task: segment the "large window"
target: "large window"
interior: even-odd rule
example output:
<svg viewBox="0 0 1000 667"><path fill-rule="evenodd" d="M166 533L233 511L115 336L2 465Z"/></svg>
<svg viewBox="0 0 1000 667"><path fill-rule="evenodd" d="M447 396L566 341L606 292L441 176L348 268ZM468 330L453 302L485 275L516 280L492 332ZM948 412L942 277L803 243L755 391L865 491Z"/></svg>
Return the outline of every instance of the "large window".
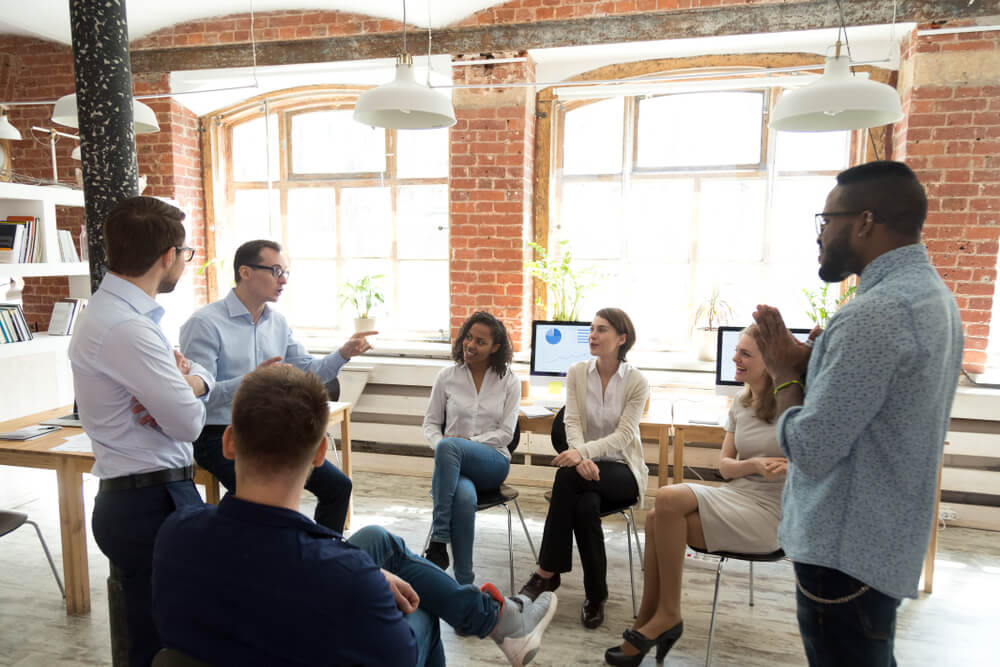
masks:
<svg viewBox="0 0 1000 667"><path fill-rule="evenodd" d="M266 123L263 105L237 111L222 120L218 133L220 150L216 164L216 193L225 193L225 206L216 206L216 256L225 261L219 297L229 288L232 255L239 243L256 238L271 238L283 243L293 273L279 305L297 331L317 335L342 335L352 330L354 313L349 306L340 307L337 297L341 285L365 275L380 275L386 303L375 312L379 330L390 337L413 340L439 340L448 334L448 130L399 132L363 127L352 119L353 98L309 94L297 98L281 92L270 104Z"/></svg>
<svg viewBox="0 0 1000 667"><path fill-rule="evenodd" d="M618 305L629 311L640 330L641 345L661 349L687 349L694 315L699 303L717 289L737 313L736 325L749 324L754 305L764 302L779 306L790 326L807 326L805 290L819 287L813 213L821 211L836 174L848 165L850 133L776 133L767 129L767 112L774 102L771 90L674 94L559 103L562 141L555 144L556 162L549 230L549 248L565 238L581 264L597 265L603 277L586 297L581 314L585 318L604 305Z"/></svg>

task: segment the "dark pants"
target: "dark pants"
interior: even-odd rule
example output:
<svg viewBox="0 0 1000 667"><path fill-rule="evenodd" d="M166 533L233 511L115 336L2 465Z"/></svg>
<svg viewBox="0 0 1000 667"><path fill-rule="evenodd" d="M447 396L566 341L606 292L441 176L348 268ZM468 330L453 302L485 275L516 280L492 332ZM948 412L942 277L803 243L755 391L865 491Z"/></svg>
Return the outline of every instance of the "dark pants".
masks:
<svg viewBox="0 0 1000 667"><path fill-rule="evenodd" d="M539 565L546 570L559 573L572 570L572 539L575 534L583 571L586 598L593 602L604 601L608 595L606 580L607 563L600 517L604 508L627 506L635 503L638 498L637 482L626 464L618 462L601 461L597 462L600 473L599 481L584 480L572 466L558 469L554 482L539 555Z"/></svg>
<svg viewBox="0 0 1000 667"><path fill-rule="evenodd" d="M343 532L352 490L352 481L327 460L320 467L314 468L305 488L318 498L314 516L315 522L340 533ZM229 492L236 492L236 481L234 461L225 458L222 452L222 435L227 426L221 425L206 425L198 439L193 444L194 456L198 465L212 473Z"/></svg>
<svg viewBox="0 0 1000 667"><path fill-rule="evenodd" d="M192 481L182 481L136 489L97 493L92 518L92 530L98 546L120 573L124 597L129 640L129 664L133 667L150 665L155 654L162 646L152 618L152 595L151 588L153 549L155 538L162 523L177 507L203 503Z"/></svg>
<svg viewBox="0 0 1000 667"><path fill-rule="evenodd" d="M846 665L861 667L896 667L893 651L896 615L900 600L871 589L847 601L833 602L838 599L851 596L865 585L858 580L835 569L795 562L794 568L800 587L797 591L797 615L806 655L811 667L832 667ZM803 594L802 587L813 596L830 602L815 601Z"/></svg>

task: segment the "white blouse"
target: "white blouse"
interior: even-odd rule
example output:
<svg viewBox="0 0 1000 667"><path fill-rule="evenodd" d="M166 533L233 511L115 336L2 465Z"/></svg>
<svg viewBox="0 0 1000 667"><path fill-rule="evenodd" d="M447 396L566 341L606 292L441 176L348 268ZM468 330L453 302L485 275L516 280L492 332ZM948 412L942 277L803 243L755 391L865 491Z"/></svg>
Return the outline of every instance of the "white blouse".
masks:
<svg viewBox="0 0 1000 667"><path fill-rule="evenodd" d="M631 366L626 362L620 362L617 370L610 379L606 388L602 390L602 385L595 358L587 361L587 395L586 400L587 422L587 441L597 440L613 433L616 429L621 418L625 381ZM616 461L623 462L624 458L620 452L613 452L606 455L597 457L593 460Z"/></svg>
<svg viewBox="0 0 1000 667"><path fill-rule="evenodd" d="M424 435L432 448L446 435L458 436L494 447L509 460L510 456L507 447L513 437L521 395L519 380L512 370L508 369L501 379L492 368L488 368L478 393L471 373L465 364L456 364L441 370L435 380L423 424Z"/></svg>

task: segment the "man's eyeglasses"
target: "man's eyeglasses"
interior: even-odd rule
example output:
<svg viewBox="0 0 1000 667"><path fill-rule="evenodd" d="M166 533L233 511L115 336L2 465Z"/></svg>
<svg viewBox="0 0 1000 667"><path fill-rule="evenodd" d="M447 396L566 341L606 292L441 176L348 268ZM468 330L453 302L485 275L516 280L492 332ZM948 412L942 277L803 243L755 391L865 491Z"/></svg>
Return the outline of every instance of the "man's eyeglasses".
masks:
<svg viewBox="0 0 1000 667"><path fill-rule="evenodd" d="M190 247L184 246L173 246L177 251L183 258L185 262L190 262L193 258L195 254L195 249Z"/></svg>
<svg viewBox="0 0 1000 667"><path fill-rule="evenodd" d="M864 212L862 209L858 211L850 211L828 212L816 213L814 217L817 235L820 235L829 222L828 218L840 216L849 216L858 215Z"/></svg>
<svg viewBox="0 0 1000 667"><path fill-rule="evenodd" d="M244 265L254 269L265 270L271 272L275 279L283 278L288 279L290 275L290 269L284 269L279 265L268 266L256 264L246 264Z"/></svg>

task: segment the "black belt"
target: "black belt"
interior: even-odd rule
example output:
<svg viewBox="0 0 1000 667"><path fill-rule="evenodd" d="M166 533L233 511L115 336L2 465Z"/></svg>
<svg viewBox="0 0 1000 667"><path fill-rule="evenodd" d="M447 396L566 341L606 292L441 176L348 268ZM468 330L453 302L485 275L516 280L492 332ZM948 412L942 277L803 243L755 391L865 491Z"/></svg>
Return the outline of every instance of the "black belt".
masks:
<svg viewBox="0 0 1000 667"><path fill-rule="evenodd" d="M179 481L190 480L194 478L195 467L193 465L179 468L159 470L146 473L136 474L100 480L99 492L108 492L142 488Z"/></svg>

